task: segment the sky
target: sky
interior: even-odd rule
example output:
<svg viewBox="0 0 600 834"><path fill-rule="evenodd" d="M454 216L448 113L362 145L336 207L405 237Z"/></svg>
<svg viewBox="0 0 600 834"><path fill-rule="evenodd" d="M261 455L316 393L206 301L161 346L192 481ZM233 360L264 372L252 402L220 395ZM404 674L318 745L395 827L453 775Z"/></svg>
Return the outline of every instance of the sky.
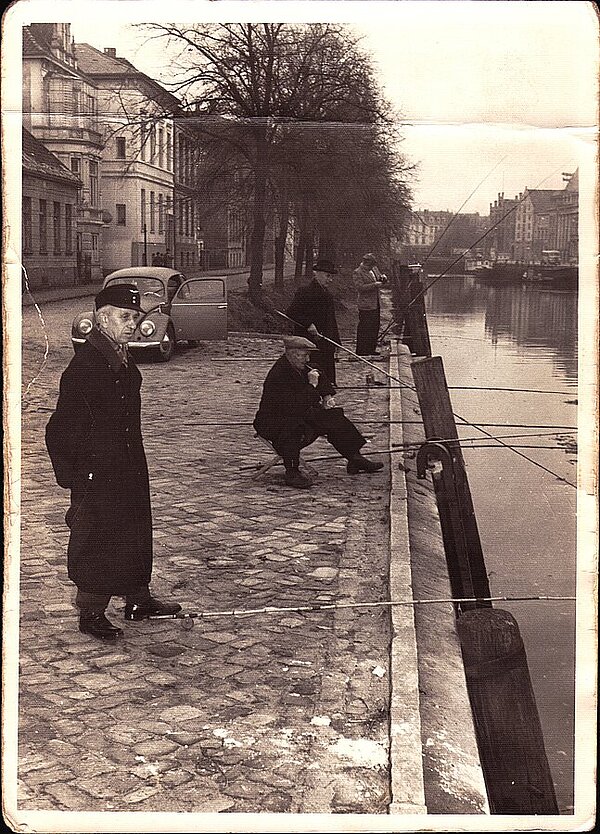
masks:
<svg viewBox="0 0 600 834"><path fill-rule="evenodd" d="M411 184L415 208L458 210L468 197L462 210L488 214L489 204L501 191L509 198L529 188L563 188L562 172L572 172L595 142L597 116L598 24L592 3L569 0L562 2L459 0L338 0L334 2L281 0L242 2L223 0L214 2L171 0L167 19L185 22L196 20L292 20L299 22L328 19L348 24L363 38L362 46L376 66L384 94L397 110L404 138L400 149L409 163L417 166ZM165 4L148 0L71 0L52 3L53 19L69 20L76 41L85 41L100 49L111 46L146 73L157 79L169 79L169 57L163 46L144 42L144 36L127 24L133 21L166 20ZM48 4L25 0L32 19L48 21Z"/></svg>

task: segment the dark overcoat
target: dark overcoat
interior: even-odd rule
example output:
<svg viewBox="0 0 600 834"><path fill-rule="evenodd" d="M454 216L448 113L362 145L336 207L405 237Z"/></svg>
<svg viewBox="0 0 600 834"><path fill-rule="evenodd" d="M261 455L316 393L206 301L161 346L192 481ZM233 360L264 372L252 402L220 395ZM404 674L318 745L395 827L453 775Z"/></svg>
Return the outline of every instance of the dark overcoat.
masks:
<svg viewBox="0 0 600 834"><path fill-rule="evenodd" d="M329 291L319 283L317 279L313 279L310 283L298 289L285 314L299 323L302 327L295 327L295 334L307 337L316 343L319 351L314 353L313 365L323 372L334 385L336 381L335 362L335 346L325 340L312 336L306 329L311 323L315 325L320 334L340 344L340 337L336 317L333 297Z"/></svg>
<svg viewBox="0 0 600 834"><path fill-rule="evenodd" d="M71 490L71 503L65 518L71 531L68 549L68 576L81 590L92 593L125 595L150 582L152 566L152 524L148 472L141 432L141 374L131 357L127 366L123 365L110 343L99 331L93 330L62 375L57 405L46 427L46 444L58 484Z"/></svg>
<svg viewBox="0 0 600 834"><path fill-rule="evenodd" d="M297 371L284 354L272 366L265 379L262 396L253 425L259 435L269 440L276 440L301 424L320 403L321 397L335 393L333 386L325 377L320 377L317 388L308 383L308 370Z"/></svg>

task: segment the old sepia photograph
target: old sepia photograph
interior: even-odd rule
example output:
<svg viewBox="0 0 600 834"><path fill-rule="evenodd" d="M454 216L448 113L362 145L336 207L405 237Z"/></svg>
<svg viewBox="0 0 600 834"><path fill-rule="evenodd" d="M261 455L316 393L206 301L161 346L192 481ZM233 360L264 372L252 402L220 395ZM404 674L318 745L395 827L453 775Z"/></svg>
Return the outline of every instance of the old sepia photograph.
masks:
<svg viewBox="0 0 600 834"><path fill-rule="evenodd" d="M4 567L2 717L3 825L14 832L583 831L596 822L598 487L598 14L594 3L468 0L172 0L15 0L2 17Z"/></svg>

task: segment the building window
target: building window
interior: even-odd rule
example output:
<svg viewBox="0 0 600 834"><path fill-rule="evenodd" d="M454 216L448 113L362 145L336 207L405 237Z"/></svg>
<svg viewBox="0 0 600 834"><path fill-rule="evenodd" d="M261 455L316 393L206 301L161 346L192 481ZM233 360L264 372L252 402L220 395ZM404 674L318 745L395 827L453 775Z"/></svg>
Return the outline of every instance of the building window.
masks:
<svg viewBox="0 0 600 834"><path fill-rule="evenodd" d="M167 129L166 144L167 166L167 171L173 171L172 146L172 140L171 131Z"/></svg>
<svg viewBox="0 0 600 834"><path fill-rule="evenodd" d="M146 193L145 189L141 189L141 200L140 204L141 218L141 231L144 231L146 226Z"/></svg>
<svg viewBox="0 0 600 834"><path fill-rule="evenodd" d="M79 177L80 177L81 173L81 158L74 155L71 159L71 169L72 173Z"/></svg>
<svg viewBox="0 0 600 834"><path fill-rule="evenodd" d="M150 195L150 231L153 232L155 231L155 192L151 190Z"/></svg>
<svg viewBox="0 0 600 834"><path fill-rule="evenodd" d="M116 224L122 226L126 226L126 208L125 204L116 204Z"/></svg>
<svg viewBox="0 0 600 834"><path fill-rule="evenodd" d="M73 223L73 206L70 204L65 204L65 254L72 254L73 250L72 221Z"/></svg>
<svg viewBox="0 0 600 834"><path fill-rule="evenodd" d="M180 198L178 208L178 229L179 235L183 235L183 202Z"/></svg>
<svg viewBox="0 0 600 834"><path fill-rule="evenodd" d="M91 236L91 254L93 263L98 263L99 259L99 235L92 233Z"/></svg>
<svg viewBox="0 0 600 834"><path fill-rule="evenodd" d="M160 169L164 168L164 133L163 129L159 127L158 132L158 162Z"/></svg>
<svg viewBox="0 0 600 834"><path fill-rule="evenodd" d="M61 248L61 207L60 202L53 202L53 248L54 254L60 254Z"/></svg>
<svg viewBox="0 0 600 834"><path fill-rule="evenodd" d="M158 230L159 234L164 234L164 209L163 194L159 192L158 197Z"/></svg>
<svg viewBox="0 0 600 834"><path fill-rule="evenodd" d="M156 135L155 126L151 124L150 129L150 162L153 163L155 162L156 150Z"/></svg>
<svg viewBox="0 0 600 834"><path fill-rule="evenodd" d="M141 111L140 116L140 149L141 157L142 161L146 161L147 154L146 150L146 146L148 134L147 126L145 122L146 113L143 111Z"/></svg>
<svg viewBox="0 0 600 834"><path fill-rule="evenodd" d="M90 160L89 164L90 186L90 204L97 207L99 198L98 177L98 163Z"/></svg>
<svg viewBox="0 0 600 834"><path fill-rule="evenodd" d="M46 200L39 200L39 250L40 254L47 254L47 205Z"/></svg>
<svg viewBox="0 0 600 834"><path fill-rule="evenodd" d="M118 137L116 140L117 158L122 159L126 159L126 140L122 137Z"/></svg>
<svg viewBox="0 0 600 834"><path fill-rule="evenodd" d="M22 207L22 224L23 228L22 232L23 238L23 254L32 254L33 250L32 217L32 201L31 197L24 197Z"/></svg>

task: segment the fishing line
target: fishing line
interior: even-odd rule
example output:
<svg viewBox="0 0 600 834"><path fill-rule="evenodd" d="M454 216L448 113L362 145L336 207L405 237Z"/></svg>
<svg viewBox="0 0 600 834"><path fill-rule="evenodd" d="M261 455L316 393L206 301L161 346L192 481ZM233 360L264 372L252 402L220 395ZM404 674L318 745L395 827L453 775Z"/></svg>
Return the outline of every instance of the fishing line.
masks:
<svg viewBox="0 0 600 834"><path fill-rule="evenodd" d="M521 199L516 201L514 205L495 223L478 238L458 257L429 284L424 287L409 303L406 307L409 307L424 294L438 281L471 250L494 230L499 225L527 199L529 188ZM561 170L565 166L561 166L542 179L532 190L537 190L545 181L549 179Z"/></svg>
<svg viewBox="0 0 600 834"><path fill-rule="evenodd" d="M435 241L433 246L430 251L426 256L422 266L423 268L431 257L436 248L450 228L452 224L460 214L462 209L485 181L508 156L507 153L502 159L498 161L494 167L490 170L472 191L461 205L444 229L439 238Z"/></svg>
<svg viewBox="0 0 600 834"><path fill-rule="evenodd" d="M340 348L353 356L360 361L383 374L393 381L399 383L397 387L409 390L416 394L415 387L403 382L397 377L395 377L382 368L334 341L326 336L319 334L320 337L336 347ZM576 489L577 485L569 481L565 478L547 467L531 458L524 453L516 449L512 449L515 454L528 461L533 465ZM455 412L452 412L454 417L492 439L494 439L492 435L484 429ZM272 310L296 326L306 330L300 323L278 310ZM506 444L501 440L496 441L510 450L510 445ZM371 390L378 390L374 386Z"/></svg>
<svg viewBox="0 0 600 834"><path fill-rule="evenodd" d="M49 341L46 330L46 324L41 310L36 300L31 291L27 271L25 267L21 264L21 268L24 278L24 283L26 292L32 300L34 306L43 329L44 345L44 356L37 372L28 384L23 396L26 397L34 383L40 378L47 362L49 354Z"/></svg>

